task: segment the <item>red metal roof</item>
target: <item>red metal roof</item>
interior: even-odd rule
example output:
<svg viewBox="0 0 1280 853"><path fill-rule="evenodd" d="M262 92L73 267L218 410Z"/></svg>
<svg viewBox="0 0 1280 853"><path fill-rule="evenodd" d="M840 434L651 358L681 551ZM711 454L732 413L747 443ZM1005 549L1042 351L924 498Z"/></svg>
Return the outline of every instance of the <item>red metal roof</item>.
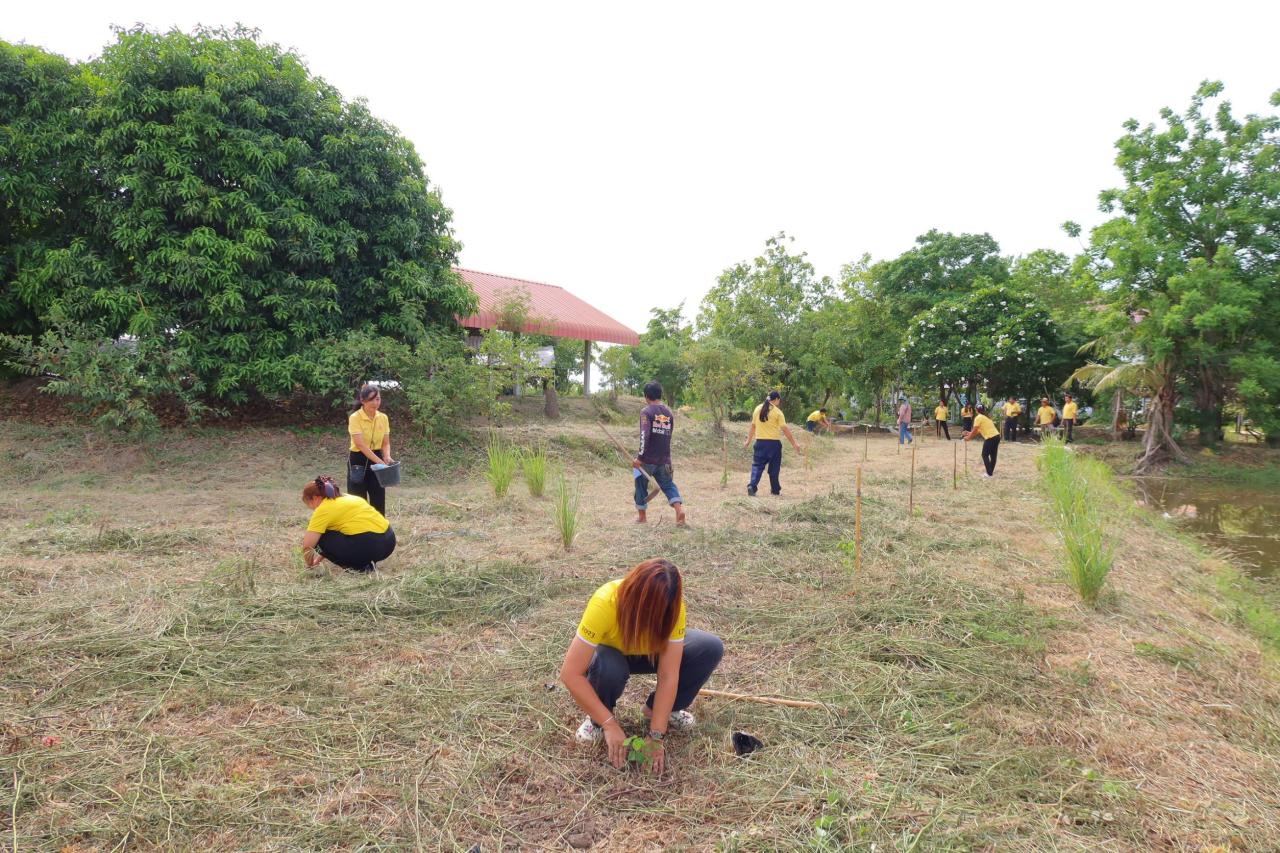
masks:
<svg viewBox="0 0 1280 853"><path fill-rule="evenodd" d="M492 329L498 326L500 305L515 291L524 290L530 298L530 319L520 331L566 338L636 346L639 342L639 334L558 286L459 268L454 269L479 297L477 314L458 318L459 325L468 328Z"/></svg>

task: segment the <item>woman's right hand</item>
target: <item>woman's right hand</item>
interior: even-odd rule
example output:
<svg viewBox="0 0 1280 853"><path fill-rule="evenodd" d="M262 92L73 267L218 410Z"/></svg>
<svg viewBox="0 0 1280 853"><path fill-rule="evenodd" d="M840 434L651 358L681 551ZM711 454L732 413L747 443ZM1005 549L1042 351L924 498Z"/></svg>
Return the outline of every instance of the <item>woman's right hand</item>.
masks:
<svg viewBox="0 0 1280 853"><path fill-rule="evenodd" d="M606 724L604 732L608 759L616 769L622 769L626 763L627 754L626 735L620 724L615 721Z"/></svg>

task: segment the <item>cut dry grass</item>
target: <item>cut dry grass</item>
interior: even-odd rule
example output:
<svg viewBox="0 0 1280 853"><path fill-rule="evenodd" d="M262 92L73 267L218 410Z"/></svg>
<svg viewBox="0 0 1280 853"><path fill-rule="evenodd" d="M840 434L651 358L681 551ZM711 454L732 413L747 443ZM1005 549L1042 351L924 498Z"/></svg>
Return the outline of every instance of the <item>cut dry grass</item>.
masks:
<svg viewBox="0 0 1280 853"><path fill-rule="evenodd" d="M590 421L518 424L503 436L508 445L547 443L551 464L571 469L577 506L571 559L544 503L518 493L495 505L483 460L466 477L401 487L389 504L400 547L373 578L300 570L292 553L305 521L295 486L346 451L340 428L321 454L314 439L246 496L242 483L217 484L192 498L181 489L183 469L154 476L143 459L103 490L97 470L52 470L0 496L0 553L30 552L0 565L0 824L20 849L325 850L335 849L552 850L586 842L595 850L1197 850L1246 838L1256 850L1280 846L1280 693L1206 562L1161 523L1138 513L1114 512L1116 599L1101 611L1068 602L1055 569L1061 548L1047 527L1030 448L1002 448L1001 478L951 490L952 448L933 441L917 454L915 519L907 518L906 465L887 438L872 439L863 482L863 572L850 596L841 542L853 537L853 465L862 459L863 437L813 441L813 471L787 467L785 498L751 498L718 488L726 466L720 438L687 418L688 435L677 432L677 474L695 526L631 525L631 480ZM701 699L696 730L671 735L666 777L616 772L571 739L579 714L554 677L585 601L600 583L653 555L669 556L685 571L690 625L722 635L728 651L711 687L822 701L824 712ZM617 711L629 733L642 732L641 704L654 679L637 675ZM217 441L177 447L194 472L216 463ZM734 757L728 740L735 729L757 735L766 746L747 760ZM18 426L0 436L0 452L20 455L27 442ZM90 546L108 509L119 541ZM730 477L745 479L749 456L729 451Z"/></svg>

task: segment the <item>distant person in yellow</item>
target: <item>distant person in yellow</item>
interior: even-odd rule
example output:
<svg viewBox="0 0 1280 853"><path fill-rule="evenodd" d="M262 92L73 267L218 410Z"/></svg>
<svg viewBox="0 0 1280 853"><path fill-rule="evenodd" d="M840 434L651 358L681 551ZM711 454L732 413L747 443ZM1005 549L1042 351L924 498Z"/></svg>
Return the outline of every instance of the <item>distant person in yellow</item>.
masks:
<svg viewBox="0 0 1280 853"><path fill-rule="evenodd" d="M751 446L754 439L753 460L747 494L755 497L762 474L767 470L769 476L772 496L782 493L779 475L782 459L782 439L784 435L798 453L802 451L788 427L779 404L781 394L775 390L769 392L765 401L755 408L744 447Z"/></svg>
<svg viewBox="0 0 1280 853"><path fill-rule="evenodd" d="M1076 422L1078 411L1078 407L1072 395L1068 394L1064 396L1064 403L1062 413L1062 427L1065 432L1066 441L1070 444L1073 440L1073 430Z"/></svg>
<svg viewBox="0 0 1280 853"><path fill-rule="evenodd" d="M1014 397L1009 397L1003 407L1004 419L1004 429L1005 437L1011 441L1017 441L1017 420L1023 410Z"/></svg>
<svg viewBox="0 0 1280 853"><path fill-rule="evenodd" d="M821 408L811 413L810 413L806 420L804 428L811 433L820 430L831 432L831 426L826 408Z"/></svg>
<svg viewBox="0 0 1280 853"><path fill-rule="evenodd" d="M385 516L385 491L370 466L380 463L390 465L392 461L389 420L386 414L379 411L381 401L379 387L366 383L360 390L358 396L359 408L348 417L348 433L350 438L347 482L348 492L352 495L367 499L374 509Z"/></svg>
<svg viewBox="0 0 1280 853"><path fill-rule="evenodd" d="M395 535L386 518L361 497L342 494L330 477L318 477L305 486L302 493L302 501L312 512L302 544L304 562L311 568L326 559L348 570L362 573L375 571L377 563L389 557L396 545Z"/></svg>
<svg viewBox="0 0 1280 853"><path fill-rule="evenodd" d="M968 432L973 428L974 412L973 404L966 404L961 408L962 432Z"/></svg>
<svg viewBox="0 0 1280 853"><path fill-rule="evenodd" d="M1036 420L1036 424L1040 431L1042 438L1052 430L1057 414L1050 401L1049 398L1042 398L1041 405L1037 411Z"/></svg>
<svg viewBox="0 0 1280 853"><path fill-rule="evenodd" d="M940 437L944 435L949 442L950 439L948 426L949 408L945 399L940 399L939 405L935 407L935 434Z"/></svg>
<svg viewBox="0 0 1280 853"><path fill-rule="evenodd" d="M980 435L983 440L981 455L985 468L984 479L993 477L997 460L999 444L1001 440L999 431L990 418L984 405L979 404L976 408L976 415L974 421L973 428L965 434L964 440L969 441L976 435Z"/></svg>

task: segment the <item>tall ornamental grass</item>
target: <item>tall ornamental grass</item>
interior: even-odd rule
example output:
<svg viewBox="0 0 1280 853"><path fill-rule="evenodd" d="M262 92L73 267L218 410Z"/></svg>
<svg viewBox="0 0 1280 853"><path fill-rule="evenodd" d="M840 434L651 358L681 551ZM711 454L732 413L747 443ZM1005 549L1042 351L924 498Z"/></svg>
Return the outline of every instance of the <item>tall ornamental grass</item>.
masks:
<svg viewBox="0 0 1280 853"><path fill-rule="evenodd" d="M1095 605L1113 563L1114 549L1105 529L1104 507L1108 472L1095 460L1081 458L1067 449L1059 437L1046 437L1038 462L1052 506L1055 524L1063 541L1066 554L1065 568L1068 582L1086 604Z"/></svg>
<svg viewBox="0 0 1280 853"><path fill-rule="evenodd" d="M540 445L530 450L526 450L521 456L524 478L531 497L539 498L543 496L545 489L547 461L547 454L545 446Z"/></svg>
<svg viewBox="0 0 1280 853"><path fill-rule="evenodd" d="M569 482L565 475L562 471L558 477L556 493L554 497L553 516L557 532L566 551L571 550L573 542L578 531L579 515L579 492Z"/></svg>
<svg viewBox="0 0 1280 853"><path fill-rule="evenodd" d="M487 451L488 466L486 472L486 478L492 486L496 499L502 499L507 494L520 462L520 455L517 449L504 441L496 431L491 431Z"/></svg>

